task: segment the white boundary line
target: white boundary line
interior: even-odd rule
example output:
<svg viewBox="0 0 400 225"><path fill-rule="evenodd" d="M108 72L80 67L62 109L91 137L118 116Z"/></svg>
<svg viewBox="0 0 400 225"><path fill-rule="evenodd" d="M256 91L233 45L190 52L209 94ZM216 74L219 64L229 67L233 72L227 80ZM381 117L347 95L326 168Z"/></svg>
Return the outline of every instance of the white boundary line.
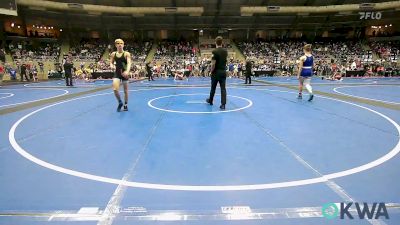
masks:
<svg viewBox="0 0 400 225"><path fill-rule="evenodd" d="M151 86L156 86L154 87L165 85L173 85L186 87L187 86L192 86L207 85L211 85L211 77L210 80L202 80L196 81L200 83L187 83L190 81L186 80L173 80L172 79L173 83L159 83L153 84L153 82L150 82L146 80L140 81L141 84L143 84ZM226 86L227 85L237 85L244 84L240 82L239 83L240 79L236 78L233 78L238 80L239 81L232 82L230 83L228 79L234 79L232 78L227 78ZM162 80L164 81L168 80L166 79L167 80ZM157 81L156 79L155 81Z"/></svg>
<svg viewBox="0 0 400 225"><path fill-rule="evenodd" d="M89 87L106 86L112 86L112 82L108 83L106 83L103 81L99 81L98 80L99 84L96 84L96 80L95 82L91 82L87 84L81 83L79 82L78 84L77 82L73 83L74 87ZM58 84L61 87L65 87L66 85L64 83L60 82L56 84Z"/></svg>
<svg viewBox="0 0 400 225"><path fill-rule="evenodd" d="M160 108L153 105L152 106L152 102L159 99L172 97L175 96L186 96L199 95L203 95L207 96L210 94L198 93L195 93L191 94L180 94L164 96L159 97L152 99L148 101L148 106L157 110L174 113L189 114L207 114L224 113L237 111L245 109L251 107L253 104L254 103L250 100L246 98L241 97L237 96L229 95L226 96L242 99L248 102L248 105L245 106L240 108L228 110L213 111L209 112L205 111L204 112L194 111L187 111L171 110Z"/></svg>
<svg viewBox="0 0 400 225"><path fill-rule="evenodd" d="M48 88L22 88L20 89L0 89L3 90L20 90L25 91L26 89L43 90L51 90L64 91L64 93L59 95L49 97L45 98L43 98L35 100L28 101L16 103L3 105L0 105L0 108L3 107L11 106L16 105L24 104L26 103L37 102L37 101L50 99L58 97L65 95L69 93L70 92L64 89Z"/></svg>
<svg viewBox="0 0 400 225"><path fill-rule="evenodd" d="M318 85L322 84L339 85L361 85L359 86L368 85L372 85L376 84L376 81L374 81L366 83L348 83L341 81L330 81L325 83L323 82L316 82L315 80L311 80L311 84L314 84ZM270 81L266 79L253 79L256 81L261 81L268 82L272 84L282 84L287 85L291 84L296 85L298 84L298 80L294 78L292 79L286 79L291 81Z"/></svg>
<svg viewBox="0 0 400 225"><path fill-rule="evenodd" d="M112 82L106 84L104 80L94 80L94 82L89 82L85 83L79 82L77 84L75 80L74 85L74 87L83 87L81 88L94 87L112 85ZM62 82L57 82L56 84L52 84L57 81L50 81L46 83L48 83L51 85L33 85L37 83L33 83L25 84L22 86L30 88L56 88L60 87L61 88L66 87L65 83ZM95 84L96 82L100 84ZM40 84L42 83L38 83L36 84ZM65 82L65 80L63 81Z"/></svg>
<svg viewBox="0 0 400 225"><path fill-rule="evenodd" d="M24 87L31 88L92 88L101 86L105 86L110 85L111 87L111 84L101 84L97 85L93 84L72 84L75 86L71 87L64 85L60 85L56 84L54 85L47 85L49 86L43 85L42 86L38 85L26 86L24 84Z"/></svg>
<svg viewBox="0 0 400 225"><path fill-rule="evenodd" d="M81 97L60 102L40 108L24 116L14 123L9 132L9 141L16 152L27 159L39 165L52 170L62 173L86 179L98 181L102 182L139 188L184 191L232 191L255 190L270 189L290 187L306 185L326 182L332 179L343 177L365 171L378 166L384 163L397 155L400 151L400 138L395 147L386 154L375 160L360 166L338 172L332 173L315 178L273 183L244 185L236 185L216 186L174 185L138 182L127 181L106 177L91 174L73 170L52 164L35 157L23 149L17 142L15 138L15 132L20 123L29 117L36 113L51 107L68 102L102 95L113 94L111 93L102 93L104 94L99 94ZM361 105L337 99L321 96L318 97L349 104L369 111L382 117L391 123L397 130L398 134L400 134L400 125L387 116L381 113ZM266 89L252 89L246 88L249 90L263 90L270 91ZM295 93L288 91L283 91L273 90L278 92ZM134 91L150 90L148 89L139 89ZM166 90L171 88L162 88Z"/></svg>
<svg viewBox="0 0 400 225"><path fill-rule="evenodd" d="M314 82L310 81L313 82L310 84L321 85L326 85L324 84L333 85L356 85L363 86L372 85L375 83L359 83L361 84L355 83L330 83ZM298 82L277 82L265 81L272 84L283 85L298 85ZM260 80L258 81L262 81L264 80Z"/></svg>
<svg viewBox="0 0 400 225"><path fill-rule="evenodd" d="M1 97L0 98L1 99L3 99L8 98L14 96L14 94L12 93L0 93L0 95L6 95L6 94L9 96Z"/></svg>
<svg viewBox="0 0 400 225"><path fill-rule="evenodd" d="M353 95L344 93L337 90L337 89L344 88L364 87L377 86L392 86L393 85L363 85L361 86L343 86L334 88L333 91L342 95L353 97L361 99L371 100L385 103L397 105L400 104L399 102L394 102L381 100L369 98ZM397 86L396 87L398 86L394 85L393 86Z"/></svg>
<svg viewBox="0 0 400 225"><path fill-rule="evenodd" d="M37 87L35 88L39 87L41 88L44 87L50 87L55 86L59 87L57 85L53 84L55 81L47 81L49 82L45 82L43 83L48 83L52 85L31 85L34 84L44 84L42 83L31 83L25 84L22 86L29 88L33 88ZM57 82L56 84L58 84ZM60 87L62 87L61 85Z"/></svg>

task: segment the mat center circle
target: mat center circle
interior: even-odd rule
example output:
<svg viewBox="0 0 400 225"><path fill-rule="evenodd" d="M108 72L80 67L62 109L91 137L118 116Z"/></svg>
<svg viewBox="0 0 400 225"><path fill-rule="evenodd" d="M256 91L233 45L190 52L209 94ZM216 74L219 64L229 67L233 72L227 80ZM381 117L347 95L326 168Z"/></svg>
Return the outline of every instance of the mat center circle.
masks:
<svg viewBox="0 0 400 225"><path fill-rule="evenodd" d="M209 96L209 94L203 93L193 93L191 94L180 94L163 96L152 99L148 101L148 106L154 109L167 112L175 113L198 114L203 114L224 113L237 111L245 109L250 107L254 104L251 100L243 97L231 95L227 95L228 102L226 110L219 110L218 104L216 103L220 101L220 95L216 95L214 99L214 106L208 104L205 99Z"/></svg>

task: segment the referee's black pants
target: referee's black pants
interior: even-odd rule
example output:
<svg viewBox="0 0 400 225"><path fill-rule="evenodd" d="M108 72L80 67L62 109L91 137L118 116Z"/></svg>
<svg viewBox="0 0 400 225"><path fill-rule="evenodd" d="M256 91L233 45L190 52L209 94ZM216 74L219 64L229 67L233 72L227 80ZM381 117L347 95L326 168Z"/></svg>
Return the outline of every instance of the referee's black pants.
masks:
<svg viewBox="0 0 400 225"><path fill-rule="evenodd" d="M221 105L225 105L226 103L227 94L226 89L226 74L220 75L222 74L213 74L211 77L211 87L209 99L212 104L215 93L216 88L218 83L220 84L221 94Z"/></svg>

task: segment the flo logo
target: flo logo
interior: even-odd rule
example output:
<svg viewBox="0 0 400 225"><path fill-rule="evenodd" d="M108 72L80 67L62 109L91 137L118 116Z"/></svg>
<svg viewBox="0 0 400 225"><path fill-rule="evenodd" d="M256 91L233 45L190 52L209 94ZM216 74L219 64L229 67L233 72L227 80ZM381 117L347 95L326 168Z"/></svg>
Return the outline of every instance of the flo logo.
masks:
<svg viewBox="0 0 400 225"><path fill-rule="evenodd" d="M354 216L349 212L356 212L359 219L378 219L383 216L385 219L389 219L389 215L385 203L373 203L371 206L366 203L355 203L351 202L345 203L342 202L337 204L333 203L328 203L322 206L322 214L324 218L331 219L338 217L339 216L341 220L346 218L350 219L354 219ZM354 205L356 210L350 210L350 207Z"/></svg>
<svg viewBox="0 0 400 225"><path fill-rule="evenodd" d="M371 19L380 20L382 17L382 13L380 12L359 12L360 18L360 20L366 19L365 20Z"/></svg>

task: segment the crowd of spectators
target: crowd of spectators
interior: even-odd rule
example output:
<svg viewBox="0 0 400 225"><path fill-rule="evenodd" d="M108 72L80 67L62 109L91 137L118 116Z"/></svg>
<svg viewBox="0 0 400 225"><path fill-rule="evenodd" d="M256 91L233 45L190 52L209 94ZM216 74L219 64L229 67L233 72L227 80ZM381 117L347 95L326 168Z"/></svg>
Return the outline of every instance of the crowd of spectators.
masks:
<svg viewBox="0 0 400 225"><path fill-rule="evenodd" d="M133 61L136 61L141 62L145 61L146 57L148 54L152 46L152 43L150 42L126 42L124 47L125 51L131 52L130 53Z"/></svg>
<svg viewBox="0 0 400 225"><path fill-rule="evenodd" d="M194 46L192 42L186 41L165 41L159 43L154 59L160 61L170 61L175 60L179 61L190 60L195 60L197 59L197 55L199 50Z"/></svg>
<svg viewBox="0 0 400 225"><path fill-rule="evenodd" d="M371 49L380 59L391 62L395 61L399 58L397 58L400 54L400 41L389 41L387 42L369 42L369 46Z"/></svg>
<svg viewBox="0 0 400 225"><path fill-rule="evenodd" d="M314 65L314 70L316 74L324 76L330 76L337 73L345 74L348 71L359 71L364 72L369 75L381 75L386 69L395 68L394 64L390 64L390 62L397 61L397 57L399 53L399 42L385 43L374 43L370 44L371 49L378 53L384 59L374 63L371 51L359 41L326 41L312 43L313 47ZM289 75L296 75L297 63L300 56L304 54L302 49L306 42L287 40L278 42L244 42L238 43L238 47L243 53L247 59L252 61L254 65L254 70L275 70L278 74ZM388 63L382 63L385 59ZM390 57L395 60L389 61Z"/></svg>
<svg viewBox="0 0 400 225"><path fill-rule="evenodd" d="M39 61L53 61L58 60L60 53L60 44L55 42L50 43L42 42L39 43L35 42L35 43L28 41L13 41L8 44L7 49L12 56L14 61L19 61L21 60L26 61L30 61L34 60Z"/></svg>
<svg viewBox="0 0 400 225"><path fill-rule="evenodd" d="M398 67L397 58L400 53L400 41L382 42L369 42L364 44L359 41L336 41L324 41L311 43L313 47L314 65L315 74L323 76L330 76L337 73L346 74L347 71L361 71L368 75L397 75ZM173 76L177 72L186 74L188 76L210 76L210 58L199 58L199 49L191 41L168 41L160 42L152 62L146 66L145 60L152 46L151 42L127 42L124 49L131 53L133 61L131 71L133 77L144 76L150 67L155 76ZM241 42L237 43L238 48L253 65L253 71L273 71L277 75L297 75L297 59L302 55L305 42L297 40L281 40L273 42ZM60 45L55 42L12 41L7 43L6 51L11 54L15 62L19 65L27 64L28 70L31 66L33 71L43 72L43 62L49 61L58 62L60 53ZM73 60L82 62L77 70L96 72L111 71L108 57L101 58L107 46L112 53L113 46L97 40L83 40L77 44L72 46L68 54ZM241 77L245 62L230 57L227 66L228 76ZM372 61L373 53L380 59ZM84 64L85 61L93 61L93 63ZM206 49L214 47L206 45ZM21 71L18 67L15 71ZM33 64L38 63L37 67Z"/></svg>
<svg viewBox="0 0 400 225"><path fill-rule="evenodd" d="M71 55L75 61L98 61L101 57L106 49L107 45L106 43L95 39L90 39L92 40L82 40L78 43L74 44L71 46L69 52L65 55Z"/></svg>

